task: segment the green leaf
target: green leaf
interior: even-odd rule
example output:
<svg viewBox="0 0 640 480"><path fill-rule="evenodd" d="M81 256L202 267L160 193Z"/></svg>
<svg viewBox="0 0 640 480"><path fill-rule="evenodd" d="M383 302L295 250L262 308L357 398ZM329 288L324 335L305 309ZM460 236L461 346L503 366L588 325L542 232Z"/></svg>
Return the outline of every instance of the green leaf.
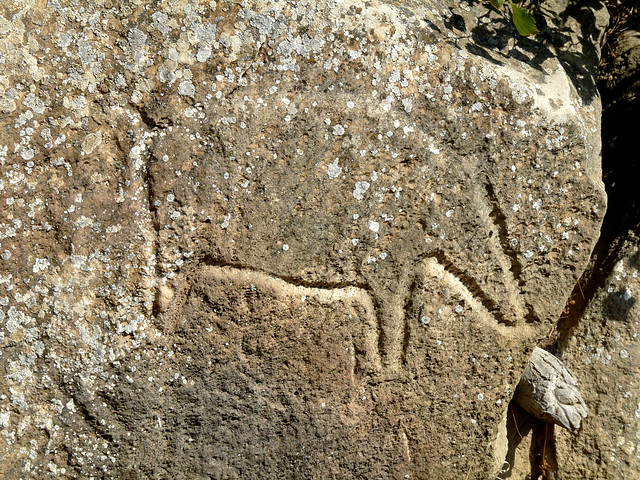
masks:
<svg viewBox="0 0 640 480"><path fill-rule="evenodd" d="M514 4L512 4L512 11L513 21L519 33L523 36L527 36L539 33L539 31L536 25L533 17L529 11Z"/></svg>
<svg viewBox="0 0 640 480"><path fill-rule="evenodd" d="M489 0L491 4L496 10L500 10L505 1L506 0Z"/></svg>

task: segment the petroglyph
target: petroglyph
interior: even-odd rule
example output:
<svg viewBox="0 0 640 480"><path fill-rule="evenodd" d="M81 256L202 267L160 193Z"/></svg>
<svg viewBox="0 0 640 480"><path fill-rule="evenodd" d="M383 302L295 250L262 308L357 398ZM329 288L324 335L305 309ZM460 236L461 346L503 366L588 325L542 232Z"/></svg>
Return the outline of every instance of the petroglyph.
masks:
<svg viewBox="0 0 640 480"><path fill-rule="evenodd" d="M159 298L164 303L158 307L159 321L166 333L176 334L190 318L194 311L201 310L211 315L211 323L223 315L226 322L241 324L248 328L266 322L274 330L284 323L299 323L301 329L309 328L314 323L330 329L344 329L348 330L351 375L355 376L358 372L382 374L387 378L393 378L405 368L410 354L410 345L416 341L414 337L423 335L419 330L432 320L425 314L416 313L424 303L424 295L430 296L434 305L440 305L438 316L447 321L442 324L444 329L457 330L464 327L448 323L453 315L464 317L466 322L476 321L506 337L513 329L513 325L504 321L497 306L480 291L472 291L450 263L431 257L417 264L412 272L403 274L395 284L395 294L382 301L374 288L364 288L360 286L332 286L328 282L323 286L311 286L299 279L284 279L272 274L237 265L196 263L181 276L176 293L165 285ZM534 334L526 325L521 325L523 336ZM439 302L434 296L434 292L443 292ZM281 311L273 305L287 305L287 309ZM280 311L281 318L274 318L274 311Z"/></svg>
<svg viewBox="0 0 640 480"><path fill-rule="evenodd" d="M299 329L310 329L309 335L313 335L314 323L316 328L347 330L346 335L349 339L350 371L353 377L358 370L372 373L380 370L381 362L378 350L378 322L375 309L370 294L362 288L352 286L319 288L296 285L272 275L246 268L223 266L199 265L183 284L183 288L176 294L174 304L163 318L171 323L170 329L180 330L180 323L191 321L185 314L186 310L193 311L199 301L203 309L210 314L212 322L220 319L250 329L263 322L262 328L276 330L286 323L299 323Z"/></svg>
<svg viewBox="0 0 640 480"><path fill-rule="evenodd" d="M548 58L538 71L511 55L500 69L474 48L476 36L459 30L444 12L459 10L467 28L485 13L479 2L372 2L220 1L214 2L113 2L113 8L82 2L24 2L25 8L0 8L2 73L0 77L0 201L4 217L0 222L0 367L6 372L0 382L1 477L125 477L130 475L200 478L315 476L342 478L450 478L494 478L486 453L527 360L524 353L555 321L588 260L607 203L600 182L598 102L582 102L573 89L551 97L571 119L540 110L541 76L567 81L558 59Z"/></svg>

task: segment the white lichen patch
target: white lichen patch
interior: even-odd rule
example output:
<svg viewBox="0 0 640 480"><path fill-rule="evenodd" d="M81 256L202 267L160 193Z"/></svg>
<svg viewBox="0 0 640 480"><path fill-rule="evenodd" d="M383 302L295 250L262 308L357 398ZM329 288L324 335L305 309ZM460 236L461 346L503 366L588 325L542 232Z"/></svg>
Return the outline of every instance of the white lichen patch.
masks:
<svg viewBox="0 0 640 480"><path fill-rule="evenodd" d="M338 164L339 161L337 157L333 163L329 164L327 168L327 173L330 179L334 179L339 177L342 173L342 169ZM355 197L355 192L354 195Z"/></svg>
<svg viewBox="0 0 640 480"><path fill-rule="evenodd" d="M361 200L364 198L364 194L368 191L370 187L370 183L365 181L358 181L360 182L356 182L355 187L353 191L353 197L357 200Z"/></svg>

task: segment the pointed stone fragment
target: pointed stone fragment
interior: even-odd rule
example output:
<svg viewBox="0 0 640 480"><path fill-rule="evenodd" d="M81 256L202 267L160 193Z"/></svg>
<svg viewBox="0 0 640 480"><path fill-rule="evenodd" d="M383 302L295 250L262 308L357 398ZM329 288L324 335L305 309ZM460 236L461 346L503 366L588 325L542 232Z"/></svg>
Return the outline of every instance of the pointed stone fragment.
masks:
<svg viewBox="0 0 640 480"><path fill-rule="evenodd" d="M543 349L536 347L516 389L515 400L527 411L538 418L555 423L573 432L579 429L583 418L587 416L589 411L578 389L577 380L558 358Z"/></svg>

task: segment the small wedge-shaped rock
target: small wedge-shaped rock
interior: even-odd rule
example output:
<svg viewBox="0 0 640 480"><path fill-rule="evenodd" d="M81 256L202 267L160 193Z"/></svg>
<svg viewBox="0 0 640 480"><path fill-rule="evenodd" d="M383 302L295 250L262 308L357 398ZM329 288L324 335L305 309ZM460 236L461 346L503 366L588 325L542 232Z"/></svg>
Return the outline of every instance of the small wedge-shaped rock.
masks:
<svg viewBox="0 0 640 480"><path fill-rule="evenodd" d="M536 347L533 352L529 362L524 371L515 393L515 399L524 409L538 418L555 423L573 432L580 428L581 420L587 416L589 411L577 387L577 380L557 357L540 348Z"/></svg>

